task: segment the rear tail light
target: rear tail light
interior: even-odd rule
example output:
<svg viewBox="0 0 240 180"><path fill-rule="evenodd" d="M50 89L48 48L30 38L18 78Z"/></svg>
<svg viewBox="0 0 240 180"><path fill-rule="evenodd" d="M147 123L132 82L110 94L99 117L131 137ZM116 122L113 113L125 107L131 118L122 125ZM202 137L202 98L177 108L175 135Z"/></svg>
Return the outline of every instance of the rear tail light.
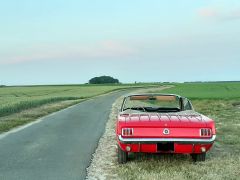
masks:
<svg viewBox="0 0 240 180"><path fill-rule="evenodd" d="M125 136L132 136L133 134L133 128L122 128L122 135Z"/></svg>
<svg viewBox="0 0 240 180"><path fill-rule="evenodd" d="M200 136L205 137L209 137L213 134L212 133L211 129L207 128L203 128L201 129L200 130Z"/></svg>

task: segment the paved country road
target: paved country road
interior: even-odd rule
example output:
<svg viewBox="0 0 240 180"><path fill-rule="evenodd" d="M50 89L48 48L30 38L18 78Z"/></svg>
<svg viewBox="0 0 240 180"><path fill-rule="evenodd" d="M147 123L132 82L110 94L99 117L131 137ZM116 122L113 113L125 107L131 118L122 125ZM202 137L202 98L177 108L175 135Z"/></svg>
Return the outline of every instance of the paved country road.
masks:
<svg viewBox="0 0 240 180"><path fill-rule="evenodd" d="M91 157L95 150L99 140L104 131L105 124L108 118L112 104L117 97L126 93L126 91L119 91L92 99L45 117L37 123L36 123L21 130L11 133L6 136L0 135L0 179L3 180L49 180L62 180L74 180L85 179L86 175L86 169L90 163Z"/></svg>

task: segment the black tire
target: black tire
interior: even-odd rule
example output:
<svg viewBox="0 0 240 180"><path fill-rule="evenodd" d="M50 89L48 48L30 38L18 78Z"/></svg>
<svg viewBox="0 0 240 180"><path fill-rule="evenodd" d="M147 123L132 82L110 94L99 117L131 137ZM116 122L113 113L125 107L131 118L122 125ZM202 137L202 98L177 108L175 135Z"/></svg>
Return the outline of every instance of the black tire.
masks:
<svg viewBox="0 0 240 180"><path fill-rule="evenodd" d="M123 164L127 162L127 159L128 153L124 151L118 146L118 162L119 164Z"/></svg>
<svg viewBox="0 0 240 180"><path fill-rule="evenodd" d="M200 154L191 154L193 161L196 162L205 161L206 157L206 153L202 153Z"/></svg>

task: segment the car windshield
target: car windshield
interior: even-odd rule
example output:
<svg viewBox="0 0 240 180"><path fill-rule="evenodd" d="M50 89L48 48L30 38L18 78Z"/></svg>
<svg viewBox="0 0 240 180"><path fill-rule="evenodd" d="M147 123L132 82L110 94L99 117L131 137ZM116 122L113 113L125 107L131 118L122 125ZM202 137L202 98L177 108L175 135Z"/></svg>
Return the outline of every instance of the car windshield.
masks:
<svg viewBox="0 0 240 180"><path fill-rule="evenodd" d="M130 110L134 110L148 112L176 112L180 111L180 105L179 98L178 96L170 95L132 95L134 96L130 96L125 99L122 111Z"/></svg>

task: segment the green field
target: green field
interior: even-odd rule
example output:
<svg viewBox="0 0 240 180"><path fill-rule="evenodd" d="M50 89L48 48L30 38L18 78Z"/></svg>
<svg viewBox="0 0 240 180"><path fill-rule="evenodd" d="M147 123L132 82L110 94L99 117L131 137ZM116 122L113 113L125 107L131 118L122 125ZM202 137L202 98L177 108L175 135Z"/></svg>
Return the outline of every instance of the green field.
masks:
<svg viewBox="0 0 240 180"><path fill-rule="evenodd" d="M167 89L160 92L178 94L187 97L191 99L221 99L226 100L240 98L240 82L215 82L213 83L178 83L172 84L176 87L169 89Z"/></svg>
<svg viewBox="0 0 240 180"><path fill-rule="evenodd" d="M36 86L0 87L0 132L7 131L12 128L29 122L34 120L39 117L46 115L50 113L80 102L89 98L102 94L121 89L136 87L139 87L143 85L124 85L73 85L51 86Z"/></svg>
<svg viewBox="0 0 240 180"><path fill-rule="evenodd" d="M129 161L127 164L121 165L116 165L115 172L120 179L174 179L178 180L185 179L202 179L206 180L215 179L239 179L240 175L240 130L240 83L185 83L183 84L175 84L174 88L164 90L158 93L175 93L187 97L191 100L196 111L204 114L214 119L216 124L217 132L217 138L213 148L210 152L207 153L206 161L204 162L193 163L189 155L172 155L138 154L130 154Z"/></svg>

